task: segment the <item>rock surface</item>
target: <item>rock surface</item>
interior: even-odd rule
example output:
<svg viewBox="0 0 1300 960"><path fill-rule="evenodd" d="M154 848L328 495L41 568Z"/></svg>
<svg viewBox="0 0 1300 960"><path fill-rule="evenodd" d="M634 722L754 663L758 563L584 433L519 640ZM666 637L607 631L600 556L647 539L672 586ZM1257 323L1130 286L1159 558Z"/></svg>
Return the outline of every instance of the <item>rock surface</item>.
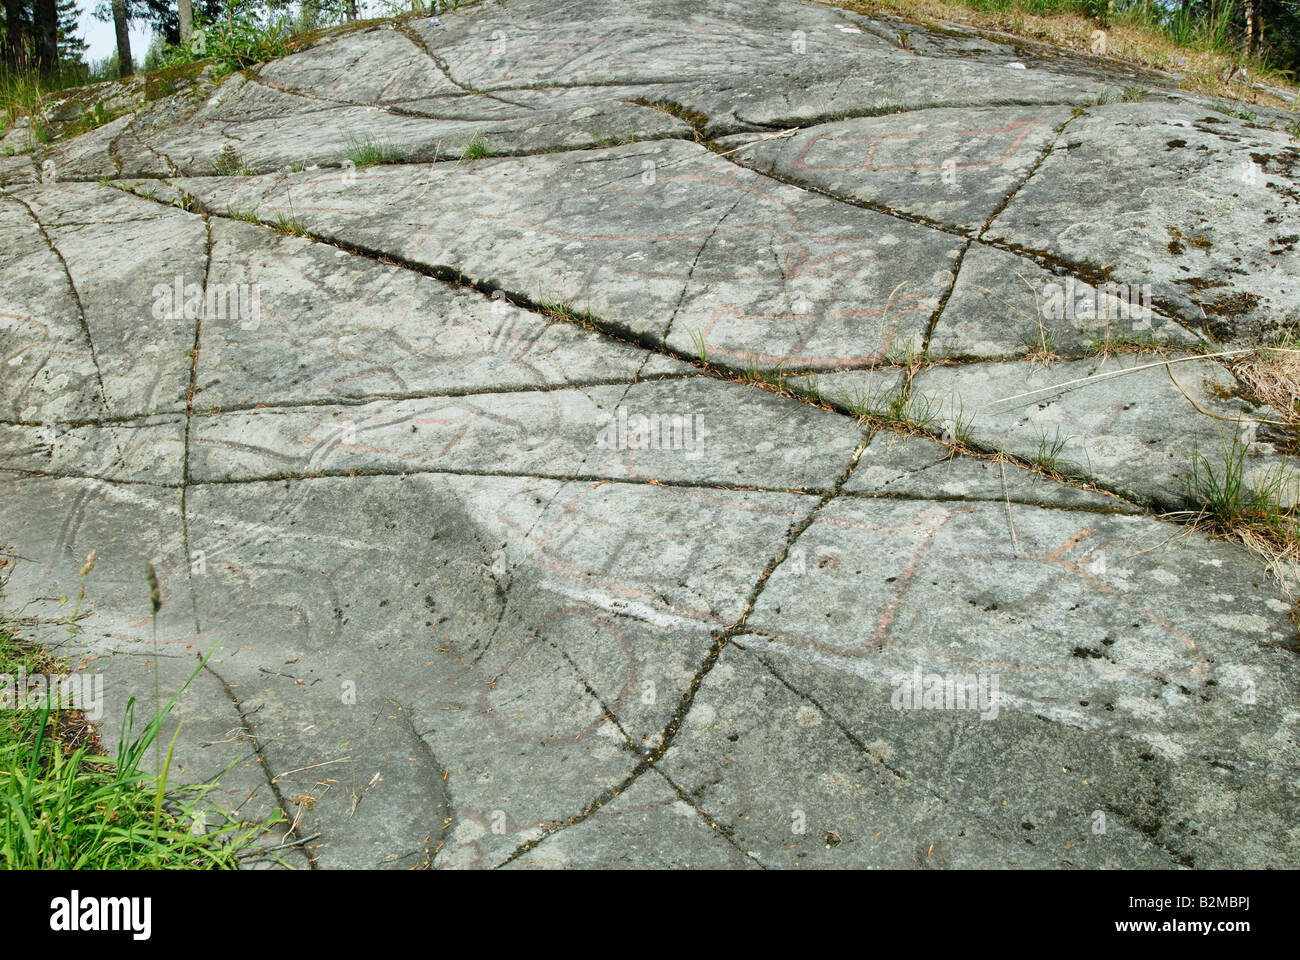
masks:
<svg viewBox="0 0 1300 960"><path fill-rule="evenodd" d="M1287 419L1242 388L1223 355L1300 322L1298 150L1268 112L1244 121L1156 75L1033 44L909 26L802 2L511 0L339 31L282 60L162 92L132 84L113 103L130 112L90 132L0 160L0 540L18 556L5 601L56 616L93 548L79 668L106 676L105 737L112 741L130 697L151 703L154 668L173 691L212 653L182 698L174 778L203 783L234 763L211 798L217 811L251 821L281 810L308 842L281 852L290 867L1279 867L1300 865L1300 666L1291 599L1256 552L1178 522L1198 454L1212 459L1249 423ZM1290 431L1273 423L1247 435L1252 476L1283 464ZM163 582L155 664L144 562ZM394 162L365 166L362 145Z"/></svg>

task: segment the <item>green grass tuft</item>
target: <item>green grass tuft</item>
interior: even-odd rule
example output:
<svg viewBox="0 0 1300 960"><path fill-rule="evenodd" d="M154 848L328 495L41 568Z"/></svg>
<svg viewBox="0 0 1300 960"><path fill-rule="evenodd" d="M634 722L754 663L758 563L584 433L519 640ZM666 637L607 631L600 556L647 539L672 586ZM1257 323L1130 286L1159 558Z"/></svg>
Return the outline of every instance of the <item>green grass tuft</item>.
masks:
<svg viewBox="0 0 1300 960"><path fill-rule="evenodd" d="M1225 103L1219 103L1211 104L1213 109L1228 116L1248 122L1253 123L1257 121L1257 116L1253 111L1242 110Z"/></svg>
<svg viewBox="0 0 1300 960"><path fill-rule="evenodd" d="M248 854L259 852L253 842L279 815L267 824L243 824L232 821L210 827L205 819L217 809L204 801L221 777L198 787L169 787L167 780L172 754L151 776L141 765L148 750L159 745L161 731L182 692L204 666L201 661L179 692L158 708L139 734L134 731L135 699L126 703L120 745L115 758L97 754L97 741L80 713L46 701L41 707L0 710L0 868L13 869L135 870L140 869L232 869ZM0 614L0 674L66 674L68 662L19 637L19 623ZM76 610L67 620L70 646L82 595L79 591ZM82 577L94 564L89 559Z"/></svg>
<svg viewBox="0 0 1300 960"><path fill-rule="evenodd" d="M214 170L218 176L251 176L253 171L240 156L233 146L227 144L222 150L218 158L214 163Z"/></svg>
<svg viewBox="0 0 1300 960"><path fill-rule="evenodd" d="M476 133L465 146L460 159L465 162L491 157L493 153L487 140Z"/></svg>
<svg viewBox="0 0 1300 960"><path fill-rule="evenodd" d="M349 137L345 139L343 155L358 168L376 165L401 163L406 159L406 155L396 148L367 136L363 138Z"/></svg>
<svg viewBox="0 0 1300 960"><path fill-rule="evenodd" d="M1203 519L1222 532L1235 533L1250 531L1283 545L1293 545L1300 541L1297 529L1297 510L1290 497L1295 480L1285 461L1248 483L1246 464L1248 445L1235 433L1230 443L1225 443L1220 463L1213 463L1194 444L1192 458L1192 472L1186 483L1188 497Z"/></svg>
<svg viewBox="0 0 1300 960"><path fill-rule="evenodd" d="M279 232L288 235L300 237L305 237L310 236L308 232L297 220L295 216L286 216L283 214L278 214L272 226Z"/></svg>
<svg viewBox="0 0 1300 960"><path fill-rule="evenodd" d="M1045 472L1057 474L1063 473L1062 467L1066 465L1059 457L1067 443L1068 438L1061 438L1058 427L1050 440L1041 429L1036 452L1030 461L1032 465Z"/></svg>
<svg viewBox="0 0 1300 960"><path fill-rule="evenodd" d="M693 346L701 364L707 365L708 361L708 353L703 331L694 329L687 327L686 331L692 342Z"/></svg>

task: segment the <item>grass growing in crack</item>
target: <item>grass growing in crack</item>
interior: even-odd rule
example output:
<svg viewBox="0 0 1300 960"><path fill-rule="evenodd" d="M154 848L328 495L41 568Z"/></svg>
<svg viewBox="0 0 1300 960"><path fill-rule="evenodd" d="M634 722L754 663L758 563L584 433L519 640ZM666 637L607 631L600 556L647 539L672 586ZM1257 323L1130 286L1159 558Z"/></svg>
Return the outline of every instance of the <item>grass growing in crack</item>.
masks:
<svg viewBox="0 0 1300 960"><path fill-rule="evenodd" d="M1167 345L1158 340L1153 332L1138 333L1126 332L1115 332L1108 326L1104 335L1094 336L1085 351L1085 356L1098 356L1104 358L1115 353L1142 353L1167 351Z"/></svg>
<svg viewBox="0 0 1300 960"><path fill-rule="evenodd" d="M968 412L959 396L954 396L948 404L951 408L950 416L932 418L927 427L937 423L939 438L945 443L955 446L972 447L974 442L973 426L974 420L974 412ZM925 410L928 414L933 407L933 402L928 400ZM941 411L945 402L941 400L938 405Z"/></svg>
<svg viewBox="0 0 1300 960"><path fill-rule="evenodd" d="M83 110L82 114L75 120L65 126L61 132L65 136L76 136L108 123L120 115L107 110L102 100L97 100L91 108Z"/></svg>
<svg viewBox="0 0 1300 960"><path fill-rule="evenodd" d="M891 348L881 359L886 365L904 367L910 370L920 367L923 357L921 346L914 340L910 340L900 348Z"/></svg>
<svg viewBox="0 0 1300 960"><path fill-rule="evenodd" d="M575 306L574 296L565 292L569 286L565 277L562 273L553 285L546 288L539 281L536 297L531 301L537 310L558 320L574 324L590 330L599 329L600 325L597 319L588 311L582 310Z"/></svg>
<svg viewBox="0 0 1300 960"><path fill-rule="evenodd" d="M464 146L460 160L467 162L489 157L493 155L491 148L487 139L476 133Z"/></svg>
<svg viewBox="0 0 1300 960"><path fill-rule="evenodd" d="M1055 338L1039 318L1037 332L1026 335L1023 342L1026 350L1024 357L1029 360L1038 362L1049 363L1059 358L1056 349Z"/></svg>
<svg viewBox="0 0 1300 960"><path fill-rule="evenodd" d="M254 172L244 161L233 147L228 144L222 150L218 158L214 163L214 170L218 176L250 176Z"/></svg>
<svg viewBox="0 0 1300 960"><path fill-rule="evenodd" d="M1049 439L1044 431L1040 430L1036 452L1030 460L1032 465L1048 473L1061 474L1064 464L1059 457L1068 442L1068 438L1061 438L1058 426L1053 437Z"/></svg>
<svg viewBox="0 0 1300 960"><path fill-rule="evenodd" d="M852 387L840 398L842 406L862 422L872 419L884 421L897 421L897 415L904 401L896 386L892 386L878 391L870 377L866 384ZM820 388L815 382L812 387L817 390L818 396L823 396Z"/></svg>
<svg viewBox="0 0 1300 960"><path fill-rule="evenodd" d="M52 127L45 121L44 117L37 115L33 115L30 121L30 134L39 144L47 145L52 142L54 136Z"/></svg>
<svg viewBox="0 0 1300 960"><path fill-rule="evenodd" d="M585 133L589 138L592 146L598 148L609 148L629 144L637 141L636 132L630 132L620 136L603 135L589 130Z"/></svg>
<svg viewBox="0 0 1300 960"><path fill-rule="evenodd" d="M757 358L752 356L746 363L741 376L742 380L783 396L792 397L800 395L803 391L797 391L791 387L789 380L785 372L786 359L781 360L775 368L765 369L760 368Z"/></svg>
<svg viewBox="0 0 1300 960"><path fill-rule="evenodd" d="M842 392L834 397L822 388L819 378L816 374L803 374L789 375L784 371L789 358L780 361L775 368L760 370L754 361L749 362L742 373L728 376L729 378L753 385L783 397L796 400L829 411L854 413L863 423L869 418L882 419L880 416L854 409L854 400Z"/></svg>
<svg viewBox="0 0 1300 960"><path fill-rule="evenodd" d="M915 430L929 432L932 427L942 424L942 402L920 393L909 392L904 399L900 398L894 405L895 415L900 423Z"/></svg>
<svg viewBox="0 0 1300 960"><path fill-rule="evenodd" d="M1248 481L1246 463L1249 445L1235 433L1230 443L1224 445L1220 462L1213 462L1194 444L1191 474L1186 483L1187 495L1194 508L1190 513L1193 525L1204 525L1221 534L1235 537L1269 560L1272 571L1284 587L1295 586L1300 565L1300 513L1295 502L1296 478L1286 460Z"/></svg>
<svg viewBox="0 0 1300 960"><path fill-rule="evenodd" d="M862 420L874 419L902 428L908 432L937 438L952 446L974 447L973 427L974 413L967 410L959 397L937 399L915 392L905 392L894 389L886 390L883 397L873 400L869 386L865 396L860 394L852 399L848 408Z"/></svg>
<svg viewBox="0 0 1300 960"><path fill-rule="evenodd" d="M703 330L686 327L686 331L691 340L692 344L701 364L707 365L708 361L707 345L705 341Z"/></svg>
<svg viewBox="0 0 1300 960"><path fill-rule="evenodd" d="M1145 91L1139 87L1127 86L1120 90L1106 89L1093 101L1091 105L1098 106L1103 106L1115 103L1124 102L1128 103L1141 102L1145 96Z"/></svg>
<svg viewBox="0 0 1300 960"><path fill-rule="evenodd" d="M856 394L846 398L844 406L862 422L876 420L915 435L938 439L953 447L974 448L973 426L974 414L967 411L959 398L952 398L950 414L945 408L950 402L944 398L935 399L923 394L902 391L892 387L875 396L869 384L866 389L859 388Z"/></svg>
<svg viewBox="0 0 1300 960"><path fill-rule="evenodd" d="M1257 116L1253 111L1242 110L1225 103L1215 103L1210 106L1215 110L1228 116L1248 122L1253 123L1257 121Z"/></svg>
<svg viewBox="0 0 1300 960"><path fill-rule="evenodd" d="M571 299L567 298L557 299L538 296L537 306L540 311L561 320L572 322L578 320L580 315L574 307Z"/></svg>
<svg viewBox="0 0 1300 960"><path fill-rule="evenodd" d="M202 787L168 788L172 748L152 776L143 769L143 759L152 746L157 754L162 729L181 693L202 667L202 663L169 702L159 705L139 735L133 729L135 698L126 703L120 744L115 758L104 755L94 730L80 710L71 708L49 689L36 706L28 702L0 712L0 866L9 869L230 869L243 857L258 851L253 842L279 815L266 825L227 822L210 830L205 821L211 807L204 798L219 783L220 776ZM39 620L0 613L0 674L56 676L67 673L71 660L58 658L19 635ZM68 627L70 651L86 577L95 566L92 552L81 572L81 583L73 616L53 621ZM8 568L0 560L0 589L6 584ZM151 590L154 615L161 604Z"/></svg>
<svg viewBox="0 0 1300 960"><path fill-rule="evenodd" d="M783 386L794 396L805 399L814 404L826 408L831 408L832 404L831 400L821 388L819 376L814 375L808 375L801 378L796 385L783 381ZM839 405L848 409L848 403L846 402Z"/></svg>
<svg viewBox="0 0 1300 960"><path fill-rule="evenodd" d="M298 237L305 237L310 236L308 232L297 220L294 215L277 214L275 221L272 225L274 229L283 234Z"/></svg>
<svg viewBox="0 0 1300 960"><path fill-rule="evenodd" d="M234 208L230 208L226 212L227 217L234 220L255 224L259 224L262 222L255 210L251 209L243 210Z"/></svg>
<svg viewBox="0 0 1300 960"><path fill-rule="evenodd" d="M1205 518L1222 529L1231 530L1242 525L1273 527L1284 519L1288 526L1287 535L1294 537L1294 507L1282 511L1279 506L1291 476L1285 462L1258 478L1253 485L1247 482L1246 459L1249 445L1238 434L1234 434L1230 443L1225 444L1220 463L1213 463L1194 443L1192 458L1192 472L1187 482L1188 497Z"/></svg>
<svg viewBox="0 0 1300 960"><path fill-rule="evenodd" d="M402 163L406 158L406 153L392 146L368 136L360 138L349 137L345 139L343 155L358 168L376 165Z"/></svg>

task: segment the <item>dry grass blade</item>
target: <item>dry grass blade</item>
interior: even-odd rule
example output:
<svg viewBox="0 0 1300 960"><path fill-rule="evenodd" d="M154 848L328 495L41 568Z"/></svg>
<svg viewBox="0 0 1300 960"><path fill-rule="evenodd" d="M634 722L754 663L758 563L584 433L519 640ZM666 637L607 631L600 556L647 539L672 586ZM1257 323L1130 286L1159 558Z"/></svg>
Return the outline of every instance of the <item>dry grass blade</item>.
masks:
<svg viewBox="0 0 1300 960"><path fill-rule="evenodd" d="M1206 354L1202 354L1156 361L1122 369L1075 379L1061 383L994 400L993 404L1003 403L1094 381L1129 374L1159 366L1183 362L1230 356L1251 352L1250 348Z"/></svg>
<svg viewBox="0 0 1300 960"><path fill-rule="evenodd" d="M1232 371L1256 396L1286 416L1289 424L1296 424L1300 419L1296 406L1300 401L1300 353L1291 350L1277 349L1263 349L1233 365Z"/></svg>
<svg viewBox="0 0 1300 960"><path fill-rule="evenodd" d="M751 147L757 144L777 139L787 138L799 132L800 128L795 127L745 143L729 150L718 152L717 156L727 156L731 154Z"/></svg>
<svg viewBox="0 0 1300 960"><path fill-rule="evenodd" d="M1210 410L1193 398L1187 391L1174 373L1172 367L1166 366L1167 371L1171 380L1186 400L1200 413L1213 419L1225 422L1236 423L1247 423L1285 425L1289 422L1262 418L1248 417L1225 417Z"/></svg>

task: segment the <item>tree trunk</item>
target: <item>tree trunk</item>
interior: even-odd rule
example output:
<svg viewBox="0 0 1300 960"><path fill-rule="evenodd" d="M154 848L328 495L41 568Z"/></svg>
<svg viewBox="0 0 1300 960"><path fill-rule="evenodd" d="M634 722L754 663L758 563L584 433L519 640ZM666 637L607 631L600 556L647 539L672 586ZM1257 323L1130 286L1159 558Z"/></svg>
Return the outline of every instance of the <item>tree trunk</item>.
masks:
<svg viewBox="0 0 1300 960"><path fill-rule="evenodd" d="M1264 23L1264 10L1265 0L1254 0L1249 6L1248 15L1250 22L1250 28L1251 43L1248 52L1253 56L1257 56L1260 52Z"/></svg>
<svg viewBox="0 0 1300 960"><path fill-rule="evenodd" d="M116 36L119 68L119 77L124 78L133 75L134 71L130 48L130 44L126 13L125 0L112 0L111 4Z"/></svg>
<svg viewBox="0 0 1300 960"><path fill-rule="evenodd" d="M4 0L6 35L2 53L4 66L16 71L23 67L24 51L23 7L22 0Z"/></svg>
<svg viewBox="0 0 1300 960"><path fill-rule="evenodd" d="M37 67L42 78L50 79L58 75L58 19L57 0L35 0L33 21L36 61Z"/></svg>
<svg viewBox="0 0 1300 960"><path fill-rule="evenodd" d="M358 16L356 0L345 0L345 5L346 17L348 21L356 21Z"/></svg>
<svg viewBox="0 0 1300 960"><path fill-rule="evenodd" d="M193 13L192 0L178 0L179 33L181 44L187 43L191 38L193 26Z"/></svg>

